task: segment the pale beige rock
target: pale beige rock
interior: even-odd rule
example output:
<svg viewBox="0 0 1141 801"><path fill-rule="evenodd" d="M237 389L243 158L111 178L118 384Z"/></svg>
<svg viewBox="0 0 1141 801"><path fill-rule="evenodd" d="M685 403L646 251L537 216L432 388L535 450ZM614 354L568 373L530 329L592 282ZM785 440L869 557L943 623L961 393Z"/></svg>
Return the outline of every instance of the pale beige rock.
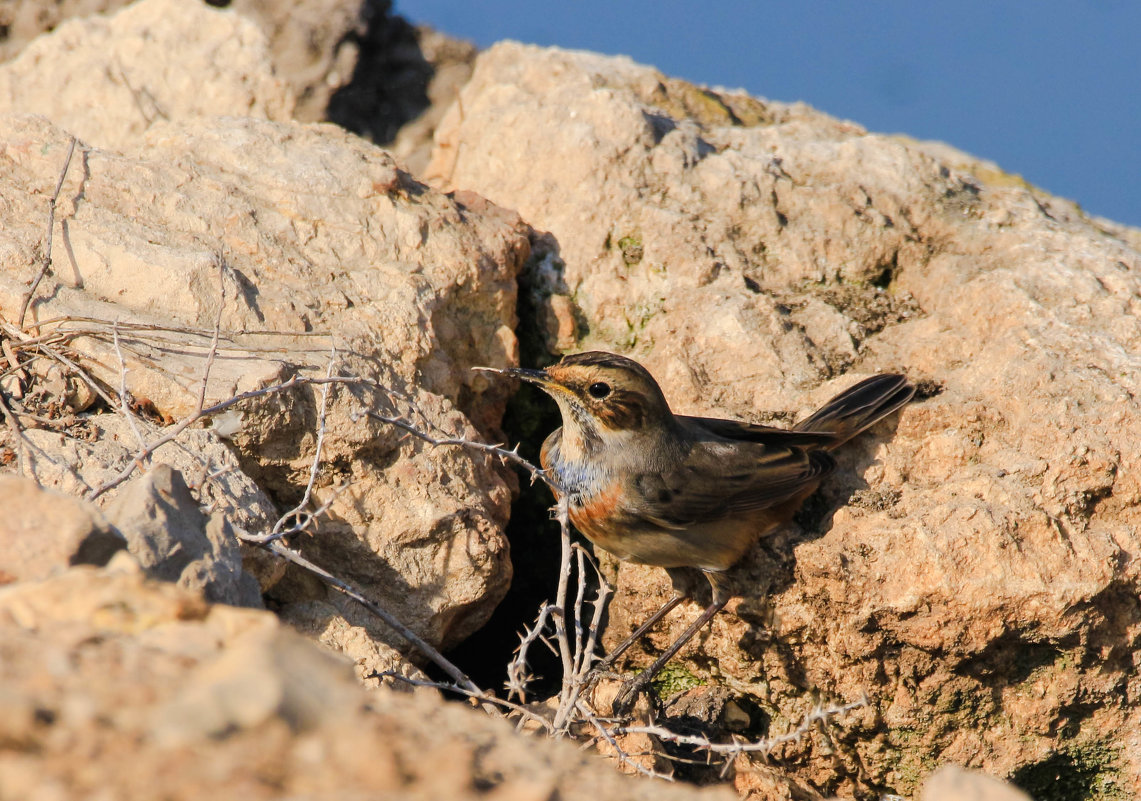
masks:
<svg viewBox="0 0 1141 801"><path fill-rule="evenodd" d="M505 470L489 456L427 446L363 414L366 409L412 415L426 426L468 437L495 431L509 388L469 369L473 365L505 366L515 362L515 276L528 251L527 226L474 195L447 197L414 182L386 154L330 126L285 125L232 118L213 122L155 125L138 157L126 158L95 150L82 152L64 182L55 236L58 274L45 279L29 312L29 321L78 315L94 321L63 323L87 334L70 342L83 364L117 396L121 373L113 339L117 319L129 393L168 420L193 413L220 304L222 335L204 395L207 404L296 375L324 376L335 343L336 373L362 376L383 386L330 389L323 458L314 492L317 505L337 498L315 535L296 542L309 557L362 588L436 645L453 645L484 622L510 582L511 568L503 529L511 496ZM56 183L68 138L38 117L0 116L0 195L14 222L0 233L0 314L12 321L38 265L33 256L43 237L42 188ZM299 501L312 467L321 392L310 387L248 401L221 426L245 473L287 503ZM33 434L76 453L62 461L82 465L87 444L43 430ZM138 448L132 431L121 428L115 446L128 455ZM234 518L234 524L251 532L267 529L267 522ZM163 454L157 455L191 477L186 465ZM373 620L371 634L383 639L388 633ZM116 455L110 474L129 463ZM353 603L334 596L329 602L345 608ZM90 487L108 479L85 478Z"/></svg>
<svg viewBox="0 0 1141 801"><path fill-rule="evenodd" d="M207 515L200 510L182 475L168 465L160 463L125 486L108 510L108 515L120 533L127 539L129 551L139 562L148 577L179 583L183 586L201 591L208 601L241 606L262 607L258 582L242 569L242 560L237 537L226 515L219 509Z"/></svg>
<svg viewBox="0 0 1141 801"><path fill-rule="evenodd" d="M367 6L375 7L375 16L384 20L383 11L374 0L299 0L283 5L273 0L235 0L227 6L236 13L256 22L267 38L275 74L288 83L296 100L293 112L295 119L305 122L325 120L330 97L352 80L360 57L360 48L356 41L357 35L366 25L361 12Z"/></svg>
<svg viewBox="0 0 1141 801"><path fill-rule="evenodd" d="M274 76L265 37L254 23L232 12L213 9L204 3L173 0L141 0L107 17L97 15L63 22L56 30L33 41L12 61L0 66L0 112L27 112L45 115L91 146L123 151L136 147L149 127L157 121L233 115L279 120L290 120L294 100L285 83Z"/></svg>
<svg viewBox="0 0 1141 801"><path fill-rule="evenodd" d="M118 551L126 547L126 540L110 527L97 508L72 497L39 487L32 479L11 475L0 475L0 552L3 556L0 566L0 584L16 581L38 580L77 564L103 565Z"/></svg>
<svg viewBox="0 0 1141 801"><path fill-rule="evenodd" d="M150 734L158 746L192 745L205 739L222 737L236 730L257 728L276 718L287 721L296 731L309 731L324 723L336 725L360 697L346 663L314 647L305 639L279 627L268 624L251 632L196 670L176 696L154 710L150 724Z"/></svg>
<svg viewBox="0 0 1141 801"><path fill-rule="evenodd" d="M284 5L274 0L232 0L226 8L256 23L266 37L274 74L287 84L295 101L292 117L302 122L328 120L381 144L385 144L413 174L420 174L430 155L433 130L470 75L476 51L475 46L424 27L414 27L392 11L391 3L374 0L296 0ZM0 61L8 60L38 35L56 28L65 19L118 10L126 0L7 0L0 7ZM245 115L240 108L225 113ZM221 75L223 87L231 78ZM180 14L194 13L192 7Z"/></svg>
<svg viewBox="0 0 1141 801"><path fill-rule="evenodd" d="M5 35L0 41L0 61L6 61L12 58L32 40L43 33L55 29L62 21L75 16L85 16L117 9L129 0L57 0L10 0L0 6L0 23L3 27Z"/></svg>
<svg viewBox="0 0 1141 801"><path fill-rule="evenodd" d="M704 789L632 780L570 744L527 736L482 712L442 700L435 691L367 693L356 685L349 668L283 627L269 612L205 604L201 597L175 585L144 580L140 572L118 569L115 561L107 569L76 568L48 580L0 587L0 799L113 797L117 799L274 798L381 798L516 799L583 798L669 801L734 798L725 788Z"/></svg>
<svg viewBox="0 0 1141 801"><path fill-rule="evenodd" d="M976 771L971 771L952 765L946 765L935 771L924 784L921 795L921 801L1030 801L1030 796L1009 784L998 779Z"/></svg>
<svg viewBox="0 0 1141 801"><path fill-rule="evenodd" d="M296 600L281 611L280 617L297 631L337 652L352 661L357 677L367 687L377 687L381 682L377 675L388 671L419 680L429 680L426 675L407 661L400 651L374 635L375 621L369 619L369 612L349 606L338 606L323 600ZM403 644L394 633L388 637L389 642Z"/></svg>
<svg viewBox="0 0 1141 801"><path fill-rule="evenodd" d="M308 122L322 119L331 94L351 78L356 64L357 50L349 41L363 22L361 18L362 0L297 0L284 6L271 0L236 0L225 5L233 12L257 23L267 39L276 74L289 85L296 100L295 113L297 119ZM0 42L0 61L10 60L33 39L56 28L66 20L113 13L128 4L130 0L7 0L0 8L0 22L7 35ZM178 15L194 14L193 3Z"/></svg>
<svg viewBox="0 0 1141 801"><path fill-rule="evenodd" d="M89 416L61 432L44 429L30 429L24 434L43 457L35 461L36 475L43 483L75 496L85 495L116 478L131 461L140 447L134 429L121 415L98 414ZM271 526L277 517L276 509L265 493L242 471L236 455L211 431L193 428L184 432L179 442L168 443L153 451L152 458L157 462L169 464L183 474L203 504L221 510L231 524L250 532L261 531ZM160 434L144 420L135 423L153 442ZM97 500L104 506L115 498L118 491L112 490Z"/></svg>
<svg viewBox="0 0 1141 801"><path fill-rule="evenodd" d="M415 175L422 175L431 158L434 132L464 85L470 78L477 50L470 42L456 39L421 25L415 31L419 54L429 67L430 76L426 81L424 96L428 104L421 113L399 128L391 144L392 153Z"/></svg>
<svg viewBox="0 0 1141 801"><path fill-rule="evenodd" d="M785 751L800 782L848 796L866 779L876 788L911 794L934 762L953 760L999 775L1053 770L1052 753L1104 753L1094 774L1141 794L1141 742L1116 736L1141 726L1141 687L1131 654L1138 645L1141 533L1141 407L1141 261L1136 238L981 162L897 138L878 136L811 111L693 87L623 59L502 43L480 55L471 81L438 130L431 172L439 185L473 188L558 240L530 279L548 293L551 320L583 320L574 349L614 349L637 357L659 378L675 410L788 424L864 374L899 369L925 384L924 397L838 454L842 466L796 524L755 550L737 576L744 598L683 653L687 667L701 676L713 672L785 720L798 720L804 697L872 698L880 722L835 722L853 736L848 753L815 738ZM668 594L661 570L621 565L608 642L615 643ZM697 612L686 605L652 638L649 651L666 647ZM561 326L549 325L551 347Z"/></svg>

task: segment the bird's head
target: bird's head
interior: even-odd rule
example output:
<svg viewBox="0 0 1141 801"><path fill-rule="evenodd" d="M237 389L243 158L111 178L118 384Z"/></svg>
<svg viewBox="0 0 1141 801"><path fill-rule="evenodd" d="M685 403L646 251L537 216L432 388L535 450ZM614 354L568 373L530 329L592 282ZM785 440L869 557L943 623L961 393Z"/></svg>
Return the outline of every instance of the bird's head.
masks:
<svg viewBox="0 0 1141 801"><path fill-rule="evenodd" d="M568 356L544 370L509 368L503 372L539 386L556 401L562 414L565 438L587 441L614 436L621 433L635 434L655 430L668 425L673 418L666 400L656 381L644 367L629 358L606 352L592 351Z"/></svg>

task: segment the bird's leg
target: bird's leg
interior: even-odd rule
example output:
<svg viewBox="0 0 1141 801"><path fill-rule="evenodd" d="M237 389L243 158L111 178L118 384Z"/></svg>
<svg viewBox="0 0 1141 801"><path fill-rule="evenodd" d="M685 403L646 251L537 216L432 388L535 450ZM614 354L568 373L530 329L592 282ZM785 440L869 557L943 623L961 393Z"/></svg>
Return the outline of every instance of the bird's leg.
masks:
<svg viewBox="0 0 1141 801"><path fill-rule="evenodd" d="M676 594L666 602L632 633L605 657L597 663L592 672L599 673L610 670L619 656L620 656L659 621L685 599L684 595Z"/></svg>
<svg viewBox="0 0 1141 801"><path fill-rule="evenodd" d="M629 712L637 696L651 682L654 677L682 647L700 631L727 603L728 598L722 598L715 592L713 601L674 643L647 669L625 683L613 703L614 714L622 716Z"/></svg>
<svg viewBox="0 0 1141 801"><path fill-rule="evenodd" d="M724 572L702 571L712 588L712 601L701 614L671 646L647 669L625 683L614 701L613 708L615 715L626 715L632 707L637 695L648 686L654 677L683 646L691 639L725 606L731 595Z"/></svg>

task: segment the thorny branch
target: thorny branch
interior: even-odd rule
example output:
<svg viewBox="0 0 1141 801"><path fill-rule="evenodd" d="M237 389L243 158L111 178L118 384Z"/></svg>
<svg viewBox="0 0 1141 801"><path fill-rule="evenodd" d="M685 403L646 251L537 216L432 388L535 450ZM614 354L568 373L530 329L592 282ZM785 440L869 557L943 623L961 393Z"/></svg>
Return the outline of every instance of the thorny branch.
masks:
<svg viewBox="0 0 1141 801"><path fill-rule="evenodd" d="M585 703L580 700L576 704L579 712L595 729L600 737L609 745L620 765L630 765L639 773L648 777L661 779L672 782L674 778L670 775L659 773L642 765L621 747L616 738L614 731L607 729L604 724Z"/></svg>
<svg viewBox="0 0 1141 801"><path fill-rule="evenodd" d="M727 757L750 753L769 754L777 745L801 739L814 727L830 718L867 704L866 698L850 704L814 708L791 732L756 742L715 743L704 737L676 733L661 726L631 726L600 718L582 696L594 679L601 622L611 590L587 552L571 540L566 497L553 477L521 456L517 449L481 442L441 430L408 398L373 379L352 375L336 375L337 351L333 348L323 377L294 376L283 382L235 395L208 406L205 401L208 380L221 338L221 304L212 331L194 411L149 441L131 413L126 383L126 368L120 344L120 328L140 332L148 328L115 322L108 325L121 369L117 400L111 397L73 361L50 348L68 339L43 335L33 339L9 325L2 326L21 348L31 347L68 367L96 390L108 405L127 417L140 443L133 459L113 479L91 491L89 497L96 498L125 481L160 447L177 439L190 426L245 401L305 386L321 387L315 450L302 500L264 533L239 533L240 540L265 549L312 574L367 609L443 670L454 683L424 682L389 671L376 677L432 686L471 697L490 712L497 706L521 724L529 721L556 737L581 735L583 725L591 727L608 744L619 761L650 777L671 778L641 765L619 745L619 736L639 733ZM541 606L535 623L521 635L519 649L507 668L505 700L477 686L461 669L374 600L285 544L285 538L310 530L349 486L340 486L317 508L309 511L323 453L330 388L336 385L382 391L391 403L400 399L421 424L397 414L384 414L366 406L363 413L435 447L459 447L491 455L524 469L535 480L548 484L560 499L553 516L559 523L561 560L555 601ZM533 678L528 665L528 650L538 641L558 653L562 674L556 709L551 717L525 704L526 686ZM0 408L22 444L30 448L13 413L0 401ZM587 562L594 571L598 591L588 600ZM553 626L553 642L545 633ZM105 321L89 320L97 327Z"/></svg>
<svg viewBox="0 0 1141 801"><path fill-rule="evenodd" d="M285 522L291 519L297 520L293 528L300 530L308 527L316 517L322 514L327 505L322 507L313 515L307 514L305 510L309 503L318 474L325 437L329 384L321 384L321 392L316 443L308 481L302 498L295 507L280 518L273 528L272 533L274 537L285 536L286 532L282 531ZM325 378L330 379L336 362L336 347L334 343L331 351Z"/></svg>
<svg viewBox="0 0 1141 801"><path fill-rule="evenodd" d="M494 454L528 471L533 482L540 479L558 493L559 488L553 477L518 454L518 447L509 450L502 445L495 445L459 437L434 437L419 429L403 418L383 415L369 410L368 416L382 422L396 427L434 446L457 446Z"/></svg>
<svg viewBox="0 0 1141 801"><path fill-rule="evenodd" d="M715 754L734 756L749 753L759 753L766 757L772 750L781 745L799 741L810 732L813 727L837 716L869 705L869 701L865 695L856 701L845 704L823 706L818 704L804 716L796 727L783 734L757 741L744 741L729 743L714 743L704 737L680 734L660 726L621 726L613 731L618 734L635 733L647 734L672 743L689 746Z"/></svg>
<svg viewBox="0 0 1141 801"><path fill-rule="evenodd" d="M384 622L452 677L459 687L476 697L483 699L487 695L462 671L430 644L424 640L385 609L361 593L350 585L276 540L261 542L256 538L240 537L244 540L267 547L271 552L304 569L338 591L351 598Z"/></svg>
<svg viewBox="0 0 1141 801"><path fill-rule="evenodd" d="M530 671L526 661L529 649L534 642L542 637L543 630L553 609L549 604L544 602L541 606L535 623L520 635L520 644L507 668L507 678L505 685L509 698L516 697L522 702L526 697L526 685L536 678Z"/></svg>
<svg viewBox="0 0 1141 801"><path fill-rule="evenodd" d="M456 692L480 701L501 706L518 714L521 721L528 720L534 722L549 733L554 733L550 722L525 706L493 696L483 691L472 691L456 685L426 680L416 679L390 670L371 674L368 678L387 678L403 682L415 686L431 687L448 692Z"/></svg>
<svg viewBox="0 0 1141 801"><path fill-rule="evenodd" d="M562 666L562 682L558 710L555 717L555 729L561 733L566 731L570 714L574 707L570 699L572 695L576 695L573 664L574 654L571 647L566 625L566 613L569 582L572 568L571 561L571 545L567 496L563 495L559 500L556 510L556 518L560 527L560 567L554 612L555 635Z"/></svg>
<svg viewBox="0 0 1141 801"><path fill-rule="evenodd" d="M294 376L287 381L238 394L203 409L197 410L169 428L165 434L147 445L136 454L136 458L117 475L94 490L88 497L93 499L116 487L129 478L142 462L162 446L174 440L192 425L202 419L222 412L246 400L286 391L295 387L311 385L336 384L378 386L374 380L355 376L323 378L312 378L300 376Z"/></svg>

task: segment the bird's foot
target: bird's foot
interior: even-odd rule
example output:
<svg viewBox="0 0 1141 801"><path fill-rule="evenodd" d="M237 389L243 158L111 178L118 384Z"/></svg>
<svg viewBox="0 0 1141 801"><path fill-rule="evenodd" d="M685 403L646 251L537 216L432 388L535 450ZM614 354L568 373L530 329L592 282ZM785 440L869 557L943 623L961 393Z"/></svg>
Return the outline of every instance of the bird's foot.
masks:
<svg viewBox="0 0 1141 801"><path fill-rule="evenodd" d="M624 682L622 686L614 700L612 706L613 715L617 717L627 717L633 709L638 697L648 686L652 677L652 673L644 672Z"/></svg>

